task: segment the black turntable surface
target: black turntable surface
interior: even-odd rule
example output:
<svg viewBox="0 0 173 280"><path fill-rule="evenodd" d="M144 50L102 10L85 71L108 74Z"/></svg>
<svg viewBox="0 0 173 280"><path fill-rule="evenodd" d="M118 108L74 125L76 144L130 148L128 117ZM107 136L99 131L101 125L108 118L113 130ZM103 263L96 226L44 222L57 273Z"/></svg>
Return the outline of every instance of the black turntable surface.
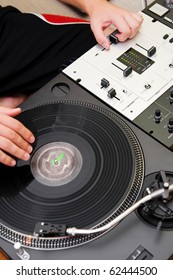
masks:
<svg viewBox="0 0 173 280"><path fill-rule="evenodd" d="M36 140L30 160L26 162L17 159L17 166L13 168L0 165L1 182L4 182L0 190L0 246L14 259L19 259L14 248L14 244L19 243L24 247L29 254L31 259L128 259L139 246L147 253L146 257L157 259L167 259L173 251L170 245L172 238L172 226L166 225L158 230L156 212L153 223L142 214L134 212L129 215L120 223L106 232L94 234L70 236L56 236L38 237L34 235L35 225L42 222L80 228L99 228L109 223L131 206L145 193L145 185L156 178L159 170L166 170L171 171L173 164L172 152L167 149L132 124L122 118L62 74L57 77L24 104L22 113L18 118L36 135ZM51 89L59 82L68 85L69 91L65 97L59 96L57 91L49 96ZM44 101L39 103L44 93ZM173 205L172 200L168 206Z"/></svg>

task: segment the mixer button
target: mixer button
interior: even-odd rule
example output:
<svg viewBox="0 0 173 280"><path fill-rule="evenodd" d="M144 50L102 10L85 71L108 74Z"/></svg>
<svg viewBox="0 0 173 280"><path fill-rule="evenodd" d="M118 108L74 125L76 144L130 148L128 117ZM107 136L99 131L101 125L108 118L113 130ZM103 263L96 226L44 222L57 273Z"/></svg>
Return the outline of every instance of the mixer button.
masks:
<svg viewBox="0 0 173 280"><path fill-rule="evenodd" d="M147 83L144 85L145 89L150 89L151 87L152 86L148 83Z"/></svg>
<svg viewBox="0 0 173 280"><path fill-rule="evenodd" d="M165 34L163 37L164 41L165 40L170 36L167 34Z"/></svg>
<svg viewBox="0 0 173 280"><path fill-rule="evenodd" d="M155 110L154 119L156 123L160 123L161 117L161 110L159 109L157 109Z"/></svg>
<svg viewBox="0 0 173 280"><path fill-rule="evenodd" d="M168 127L168 131L169 133L173 133L173 118L169 118L169 121L167 127Z"/></svg>

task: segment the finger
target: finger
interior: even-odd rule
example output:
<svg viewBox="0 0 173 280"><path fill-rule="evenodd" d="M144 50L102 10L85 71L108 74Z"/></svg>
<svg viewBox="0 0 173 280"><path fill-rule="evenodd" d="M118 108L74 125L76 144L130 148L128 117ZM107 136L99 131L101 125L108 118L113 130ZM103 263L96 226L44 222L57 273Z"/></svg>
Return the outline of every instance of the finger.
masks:
<svg viewBox="0 0 173 280"><path fill-rule="evenodd" d="M21 108L15 108L1 107L0 105L0 113L2 113L13 117L19 115L21 112L22 111Z"/></svg>
<svg viewBox="0 0 173 280"><path fill-rule="evenodd" d="M122 42L128 39L131 35L131 30L129 26L129 25L125 19L126 18L121 17L117 17L115 21L113 22L114 26L118 29L119 33L116 35L120 42Z"/></svg>
<svg viewBox="0 0 173 280"><path fill-rule="evenodd" d="M0 124L0 136L10 140L13 143L18 147L28 153L31 153L32 151L32 146L26 141L17 133L13 130Z"/></svg>
<svg viewBox="0 0 173 280"><path fill-rule="evenodd" d="M128 23L129 28L130 30L130 34L129 32L128 38L133 38L137 33L139 28L139 24L136 20L136 19L132 17L127 15L126 20Z"/></svg>
<svg viewBox="0 0 173 280"><path fill-rule="evenodd" d="M15 166L16 164L16 162L13 158L6 154L1 150L0 151L0 162L5 165L10 166Z"/></svg>
<svg viewBox="0 0 173 280"><path fill-rule="evenodd" d="M119 40L120 41L124 41L129 38L133 38L135 36L139 29L143 21L143 17L141 13L127 13L122 17L123 16L116 17L116 20L114 20L113 24L116 26L119 31L120 35L119 33L117 36Z"/></svg>
<svg viewBox="0 0 173 280"><path fill-rule="evenodd" d="M28 160L30 158L30 154L26 152L18 147L12 142L8 139L4 138L5 137L0 136L0 143L1 151L6 152L11 155L19 159L27 161L25 160ZM4 162L4 158L3 156L3 160ZM1 162L1 158L0 160Z"/></svg>
<svg viewBox="0 0 173 280"><path fill-rule="evenodd" d="M143 18L144 19L142 14L140 13L134 13L132 14L135 19L141 24L143 22Z"/></svg>
<svg viewBox="0 0 173 280"><path fill-rule="evenodd" d="M104 34L102 25L98 23L92 23L91 27L92 31L93 32L97 42L99 43L97 44L100 44L103 48L108 49L110 48L110 43L106 35ZM105 29L105 25L104 23L104 27Z"/></svg>
<svg viewBox="0 0 173 280"><path fill-rule="evenodd" d="M35 140L35 138L31 131L25 127L22 123L17 120L6 115L0 114L0 118L1 124L13 130L24 139L28 142L31 143L33 143Z"/></svg>
<svg viewBox="0 0 173 280"><path fill-rule="evenodd" d="M142 16L136 15L137 14L132 14L132 16L127 15L126 19L128 23L131 30L131 36L130 34L129 38L133 38L137 33L139 29L141 24L142 24L143 20Z"/></svg>

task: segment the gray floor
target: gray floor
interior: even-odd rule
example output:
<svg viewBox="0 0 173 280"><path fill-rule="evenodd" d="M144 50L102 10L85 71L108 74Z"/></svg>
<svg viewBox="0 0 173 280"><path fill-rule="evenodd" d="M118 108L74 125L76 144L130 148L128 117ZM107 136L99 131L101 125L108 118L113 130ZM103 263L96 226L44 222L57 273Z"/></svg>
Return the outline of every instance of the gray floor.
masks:
<svg viewBox="0 0 173 280"><path fill-rule="evenodd" d="M45 13L51 13L67 15L75 16L78 15L74 10L70 8L66 5L62 3L57 0L7 0L0 0L0 5L4 6L8 5L12 5L24 12ZM134 11L138 11L142 10L143 6L142 4L145 0L109 0L111 1L118 5L130 10ZM152 0L147 0L148 4L149 4L154 1Z"/></svg>
<svg viewBox="0 0 173 280"><path fill-rule="evenodd" d="M118 5L130 10L135 11L139 11L143 9L144 8L144 4L142 3L147 2L148 5L152 3L155 0L149 0L145 1L141 0L111 0L111 2L113 2Z"/></svg>

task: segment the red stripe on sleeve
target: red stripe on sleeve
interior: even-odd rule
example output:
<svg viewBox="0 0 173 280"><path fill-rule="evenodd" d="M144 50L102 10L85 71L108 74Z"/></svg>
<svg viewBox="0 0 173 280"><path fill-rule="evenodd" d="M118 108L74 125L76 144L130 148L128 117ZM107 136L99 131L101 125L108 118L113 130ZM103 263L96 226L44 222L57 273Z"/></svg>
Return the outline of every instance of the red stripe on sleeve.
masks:
<svg viewBox="0 0 173 280"><path fill-rule="evenodd" d="M46 14L42 14L42 15L45 19L47 21L51 23L63 23L61 24L66 23L88 23L88 20L86 20L78 18L64 16L58 15Z"/></svg>

